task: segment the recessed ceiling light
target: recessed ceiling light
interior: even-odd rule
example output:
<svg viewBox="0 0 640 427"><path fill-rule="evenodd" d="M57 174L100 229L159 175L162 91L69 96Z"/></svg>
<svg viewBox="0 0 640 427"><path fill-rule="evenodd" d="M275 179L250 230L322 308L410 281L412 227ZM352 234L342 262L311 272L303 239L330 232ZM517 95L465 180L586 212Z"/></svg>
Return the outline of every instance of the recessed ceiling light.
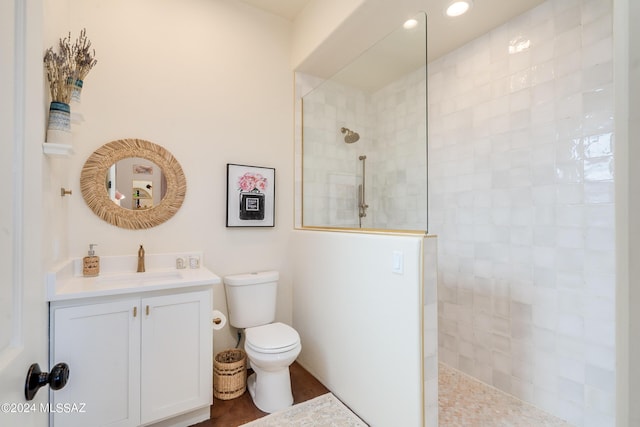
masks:
<svg viewBox="0 0 640 427"><path fill-rule="evenodd" d="M404 22L403 27L406 29L410 29L414 28L418 25L418 21L415 19L408 19L408 20Z"/></svg>
<svg viewBox="0 0 640 427"><path fill-rule="evenodd" d="M471 5L471 1L469 0L463 1L456 1L450 4L446 9L445 14L450 17L456 17L461 15L465 13L470 9Z"/></svg>

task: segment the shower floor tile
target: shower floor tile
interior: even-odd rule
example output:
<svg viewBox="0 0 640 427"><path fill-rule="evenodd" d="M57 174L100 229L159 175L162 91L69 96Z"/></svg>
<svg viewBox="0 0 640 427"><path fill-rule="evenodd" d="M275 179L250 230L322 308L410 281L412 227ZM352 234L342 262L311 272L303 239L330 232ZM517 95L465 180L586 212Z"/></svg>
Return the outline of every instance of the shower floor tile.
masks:
<svg viewBox="0 0 640 427"><path fill-rule="evenodd" d="M441 363L439 367L438 379L439 385L439 427L572 427L568 423L499 390L487 385Z"/></svg>

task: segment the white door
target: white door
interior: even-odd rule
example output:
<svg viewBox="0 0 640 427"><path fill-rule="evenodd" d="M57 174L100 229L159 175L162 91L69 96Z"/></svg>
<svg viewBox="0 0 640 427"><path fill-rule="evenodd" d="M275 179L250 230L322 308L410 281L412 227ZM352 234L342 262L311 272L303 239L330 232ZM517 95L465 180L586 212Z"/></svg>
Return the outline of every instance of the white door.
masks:
<svg viewBox="0 0 640 427"><path fill-rule="evenodd" d="M141 402L141 422L144 424L211 404L212 394L212 363L211 356L212 336L210 327L211 295L210 291L200 291L173 295L143 298L141 306L143 312L142 323Z"/></svg>
<svg viewBox="0 0 640 427"><path fill-rule="evenodd" d="M0 426L45 427L49 421L46 406L48 399L48 389L41 390L28 407L24 394L24 387L27 370L32 363L38 363L43 371L48 371L47 344L47 309L44 292L44 277L41 264L41 214L39 210L42 200L41 188L42 100L42 4L25 0L2 0L0 4L0 177L4 194L0 205Z"/></svg>

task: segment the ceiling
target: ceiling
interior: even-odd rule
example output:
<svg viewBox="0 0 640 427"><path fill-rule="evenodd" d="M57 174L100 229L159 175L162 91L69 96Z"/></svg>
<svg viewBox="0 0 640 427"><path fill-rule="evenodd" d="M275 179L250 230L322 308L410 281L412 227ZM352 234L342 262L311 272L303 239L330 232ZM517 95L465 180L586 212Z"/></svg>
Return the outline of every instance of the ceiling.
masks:
<svg viewBox="0 0 640 427"><path fill-rule="evenodd" d="M293 21L298 14L311 0L240 0L255 7L282 17L288 20Z"/></svg>
<svg viewBox="0 0 640 427"><path fill-rule="evenodd" d="M542 3L545 0L473 0L473 6L467 14L457 18L449 18L444 15L444 8L452 2L452 0L424 0L424 9L428 17L428 62L450 52L498 26ZM311 0L240 0L255 7L293 21L297 16Z"/></svg>
<svg viewBox="0 0 640 427"><path fill-rule="evenodd" d="M374 32L390 24L390 10L407 6L397 0L363 0L358 12L354 14L324 42L319 51L314 52L313 60L297 70L325 79L330 78L368 92L374 92L388 83L417 69L425 63L425 56L415 53L424 51L424 27L423 18L420 32L408 37L402 29L388 34L382 39L368 35L361 29L368 28ZM447 17L443 10L454 0L415 0L410 3L423 9L415 12L426 12L427 42L427 63L447 54L544 2L546 0L472 0L473 6L466 14L456 18ZM239 0L257 8L292 21L312 0ZM395 9L395 20L404 15L400 9ZM379 41L372 46L371 39Z"/></svg>

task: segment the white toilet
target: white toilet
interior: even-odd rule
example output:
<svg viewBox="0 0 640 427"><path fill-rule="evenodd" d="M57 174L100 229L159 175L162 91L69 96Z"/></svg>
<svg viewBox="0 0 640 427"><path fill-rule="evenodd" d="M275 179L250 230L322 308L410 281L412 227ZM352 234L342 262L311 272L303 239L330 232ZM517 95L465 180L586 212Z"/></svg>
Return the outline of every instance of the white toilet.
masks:
<svg viewBox="0 0 640 427"><path fill-rule="evenodd" d="M277 270L263 272L225 276L224 281L228 307L229 321L232 326L245 329L245 349L254 373L247 379L247 387L255 405L262 411L271 413L293 405L289 368L301 351L300 337L296 330L283 323L272 323L275 319L278 274Z"/></svg>

